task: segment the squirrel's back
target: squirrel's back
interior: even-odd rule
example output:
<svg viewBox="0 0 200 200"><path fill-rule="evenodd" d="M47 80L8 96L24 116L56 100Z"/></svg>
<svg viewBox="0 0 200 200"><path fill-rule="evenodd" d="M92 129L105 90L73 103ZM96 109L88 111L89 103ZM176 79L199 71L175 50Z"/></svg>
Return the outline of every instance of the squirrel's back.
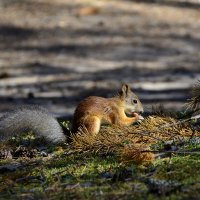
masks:
<svg viewBox="0 0 200 200"><path fill-rule="evenodd" d="M44 137L45 140L50 142L53 143L58 143L63 142L67 139L66 138L61 127L56 119L45 109L39 106L23 106L7 112L2 116L0 118L0 140L4 140L12 137L21 133L31 131L36 135L40 137Z"/></svg>
<svg viewBox="0 0 200 200"><path fill-rule="evenodd" d="M72 126L72 131L73 133L77 132L79 127L80 127L83 122L85 118L92 115L97 116L100 118L102 118L105 114L107 110L110 106L110 102L108 98L107 99L102 97L94 96L90 96L86 98L79 103L74 113L73 121Z"/></svg>

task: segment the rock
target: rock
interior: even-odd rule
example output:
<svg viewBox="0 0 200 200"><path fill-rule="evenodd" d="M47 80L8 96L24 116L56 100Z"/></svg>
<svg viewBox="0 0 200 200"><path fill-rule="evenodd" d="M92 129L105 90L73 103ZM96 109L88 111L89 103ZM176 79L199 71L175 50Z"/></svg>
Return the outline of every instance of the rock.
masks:
<svg viewBox="0 0 200 200"><path fill-rule="evenodd" d="M14 171L18 169L23 167L24 166L20 163L16 162L8 164L7 164L0 166L0 170L1 174L3 172L11 171Z"/></svg>

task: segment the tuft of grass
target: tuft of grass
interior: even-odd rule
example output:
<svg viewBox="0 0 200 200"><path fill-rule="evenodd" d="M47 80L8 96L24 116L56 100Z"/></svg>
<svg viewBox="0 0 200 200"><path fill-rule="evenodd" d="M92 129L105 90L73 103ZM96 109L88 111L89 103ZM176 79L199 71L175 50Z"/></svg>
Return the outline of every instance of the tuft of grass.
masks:
<svg viewBox="0 0 200 200"><path fill-rule="evenodd" d="M150 116L143 121L139 124L133 126L125 127L103 127L98 135L92 135L88 133L83 131L78 134L72 136L72 146L77 150L81 152L84 151L89 151L98 154L107 154L112 153L118 156L123 162L127 162L146 163L152 162L154 160L155 156L152 151L156 149L158 153L165 150L165 143L168 141L172 141L174 146L181 146L178 144L185 142L189 142L190 139L194 137L200 137L200 133L196 130L195 131L190 123L178 123L177 119L169 117Z"/></svg>
<svg viewBox="0 0 200 200"><path fill-rule="evenodd" d="M189 103L188 101L187 106L190 110L191 109L195 111L200 109L200 79L194 86L191 93L192 96L190 100L189 98Z"/></svg>

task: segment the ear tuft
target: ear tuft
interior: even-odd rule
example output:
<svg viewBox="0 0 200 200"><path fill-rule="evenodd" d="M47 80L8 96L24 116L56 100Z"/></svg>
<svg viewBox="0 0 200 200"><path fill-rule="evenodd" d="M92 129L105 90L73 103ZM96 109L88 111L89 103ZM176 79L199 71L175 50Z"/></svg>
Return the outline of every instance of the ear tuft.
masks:
<svg viewBox="0 0 200 200"><path fill-rule="evenodd" d="M129 85L125 84L123 84L120 92L120 96L125 98L125 96L126 98L128 94L130 90L130 89Z"/></svg>

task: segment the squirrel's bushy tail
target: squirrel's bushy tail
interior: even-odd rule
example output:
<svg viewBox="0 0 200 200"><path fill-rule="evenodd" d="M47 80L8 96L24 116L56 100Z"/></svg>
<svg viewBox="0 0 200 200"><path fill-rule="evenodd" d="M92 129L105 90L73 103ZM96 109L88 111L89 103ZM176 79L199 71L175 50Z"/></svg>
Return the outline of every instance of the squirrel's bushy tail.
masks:
<svg viewBox="0 0 200 200"><path fill-rule="evenodd" d="M2 116L0 118L0 141L8 139L15 135L17 135L24 132L32 131L35 135L40 137L44 137L45 140L52 143L61 143L65 141L66 137L63 132L61 127L56 119L45 109L38 106L24 106L13 110L6 113Z"/></svg>

